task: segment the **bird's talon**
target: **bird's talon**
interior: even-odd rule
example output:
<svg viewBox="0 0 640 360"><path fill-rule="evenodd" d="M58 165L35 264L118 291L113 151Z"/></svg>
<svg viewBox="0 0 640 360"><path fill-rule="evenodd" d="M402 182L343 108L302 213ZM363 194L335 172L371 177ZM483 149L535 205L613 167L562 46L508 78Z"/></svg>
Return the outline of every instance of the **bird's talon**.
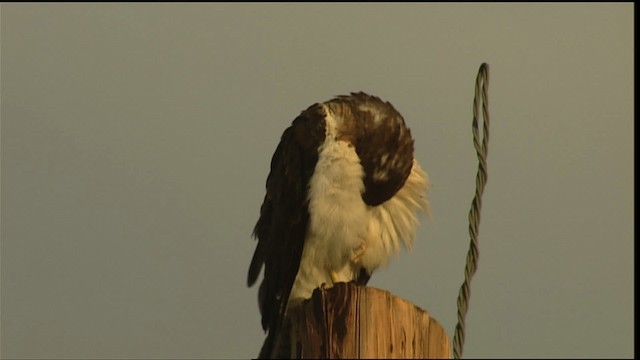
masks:
<svg viewBox="0 0 640 360"><path fill-rule="evenodd" d="M331 271L330 274L331 279L333 283L337 283L338 281L338 276L336 272L335 271Z"/></svg>
<svg viewBox="0 0 640 360"><path fill-rule="evenodd" d="M364 241L353 251L351 259L354 262L358 262L364 253L366 248L365 243Z"/></svg>

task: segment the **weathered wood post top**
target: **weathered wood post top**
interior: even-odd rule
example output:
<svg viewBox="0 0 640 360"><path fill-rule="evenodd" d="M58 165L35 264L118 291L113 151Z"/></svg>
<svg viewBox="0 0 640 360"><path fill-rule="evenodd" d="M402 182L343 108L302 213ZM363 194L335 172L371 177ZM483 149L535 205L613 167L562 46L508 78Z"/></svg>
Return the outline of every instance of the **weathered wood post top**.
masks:
<svg viewBox="0 0 640 360"><path fill-rule="evenodd" d="M413 304L386 291L374 288L361 286L351 283L339 283L329 289L316 289L311 298L307 300L299 307L292 310L289 334L290 338L290 354L279 354L291 358L349 358L353 359L378 358L451 358L451 347L449 338L440 323L429 316L428 312Z"/></svg>

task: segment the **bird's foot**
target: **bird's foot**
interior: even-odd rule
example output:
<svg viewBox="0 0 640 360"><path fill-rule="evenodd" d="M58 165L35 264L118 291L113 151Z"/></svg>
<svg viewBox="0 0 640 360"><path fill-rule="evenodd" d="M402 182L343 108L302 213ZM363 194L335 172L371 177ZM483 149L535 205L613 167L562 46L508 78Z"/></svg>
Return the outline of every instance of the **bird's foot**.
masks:
<svg viewBox="0 0 640 360"><path fill-rule="evenodd" d="M355 249L353 250L351 258L352 262L356 263L359 262L360 259L364 253L366 249L366 245L364 241L362 241L359 246Z"/></svg>
<svg viewBox="0 0 640 360"><path fill-rule="evenodd" d="M332 283L334 283L334 284L340 281L339 280L337 273L334 271L330 271L330 275Z"/></svg>

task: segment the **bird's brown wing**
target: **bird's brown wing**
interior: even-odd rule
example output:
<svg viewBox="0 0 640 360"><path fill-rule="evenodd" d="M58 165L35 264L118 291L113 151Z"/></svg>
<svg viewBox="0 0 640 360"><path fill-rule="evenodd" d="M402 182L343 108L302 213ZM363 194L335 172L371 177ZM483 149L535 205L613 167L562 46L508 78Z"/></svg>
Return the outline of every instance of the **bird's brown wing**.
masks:
<svg viewBox="0 0 640 360"><path fill-rule="evenodd" d="M270 171L266 184L266 194L260 210L260 216L252 234L259 240L249 268L247 282L250 287L255 283L264 264L264 278L259 291L259 301L263 327L268 333L259 358L269 357L277 335L282 325L289 295L298 271L306 234L309 216L308 207L308 185L318 159L318 149L324 140L325 134L324 110L320 104L314 104L300 114L284 132L280 142L272 158Z"/></svg>

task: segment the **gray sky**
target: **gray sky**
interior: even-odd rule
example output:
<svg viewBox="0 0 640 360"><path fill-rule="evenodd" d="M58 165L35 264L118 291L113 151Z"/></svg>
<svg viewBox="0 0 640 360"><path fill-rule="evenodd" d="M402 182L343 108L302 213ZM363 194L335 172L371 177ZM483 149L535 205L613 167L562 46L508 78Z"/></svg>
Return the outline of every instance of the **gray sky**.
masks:
<svg viewBox="0 0 640 360"><path fill-rule="evenodd" d="M483 198L479 270L473 282L465 351L465 357L632 357L633 342L633 4L170 4L5 4L1 4L1 354L3 358L244 358L256 356L264 337L257 307L257 288L245 287L246 271L256 243L250 237L263 197L270 159L282 132L307 105L353 91L366 91L391 102L403 114L416 140L416 156L432 178L432 220L422 220L413 253L403 253L386 269L375 273L369 285L390 291L428 310L453 337L457 299L468 245L467 216L474 189L476 164L470 129L473 89L477 69L483 61L491 65L490 96L492 118L488 184Z"/></svg>

